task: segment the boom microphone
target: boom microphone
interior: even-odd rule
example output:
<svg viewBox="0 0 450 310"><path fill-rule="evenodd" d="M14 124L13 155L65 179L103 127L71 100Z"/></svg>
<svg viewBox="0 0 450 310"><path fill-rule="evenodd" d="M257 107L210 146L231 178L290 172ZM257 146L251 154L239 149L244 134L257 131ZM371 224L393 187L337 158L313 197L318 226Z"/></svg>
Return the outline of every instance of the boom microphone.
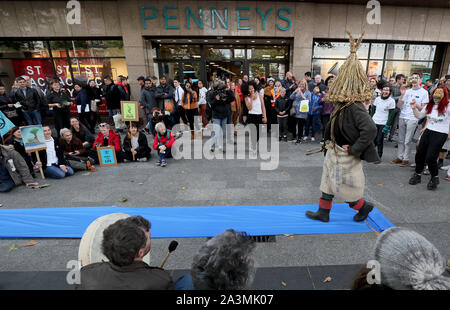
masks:
<svg viewBox="0 0 450 310"><path fill-rule="evenodd" d="M178 244L178 242L174 240L169 244L168 251L168 252L161 265L160 268L164 268L163 267L167 261L171 253L177 248Z"/></svg>

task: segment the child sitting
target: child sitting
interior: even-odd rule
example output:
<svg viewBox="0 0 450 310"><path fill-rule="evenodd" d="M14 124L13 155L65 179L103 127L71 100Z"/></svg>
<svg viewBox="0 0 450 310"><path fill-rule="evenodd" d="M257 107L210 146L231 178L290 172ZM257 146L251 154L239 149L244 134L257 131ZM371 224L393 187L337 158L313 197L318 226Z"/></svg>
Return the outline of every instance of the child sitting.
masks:
<svg viewBox="0 0 450 310"><path fill-rule="evenodd" d="M171 151L171 146L174 144L175 140L171 130L166 129L165 124L161 122L156 124L155 129L156 133L153 145L153 149L157 150L159 158L156 165L164 167L167 165L166 158L172 158Z"/></svg>

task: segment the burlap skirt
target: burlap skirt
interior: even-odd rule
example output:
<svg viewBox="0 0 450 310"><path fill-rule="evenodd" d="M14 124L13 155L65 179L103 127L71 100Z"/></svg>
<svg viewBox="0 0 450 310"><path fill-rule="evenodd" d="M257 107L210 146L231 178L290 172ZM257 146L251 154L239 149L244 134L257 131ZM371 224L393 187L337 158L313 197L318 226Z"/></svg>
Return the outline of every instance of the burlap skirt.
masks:
<svg viewBox="0 0 450 310"><path fill-rule="evenodd" d="M365 177L363 171L362 164L360 159L348 154L343 148L337 145L333 148L332 143L328 142L326 143L327 153L324 162L320 189L323 193L334 195L342 199L346 202L353 202L362 198L365 184Z"/></svg>

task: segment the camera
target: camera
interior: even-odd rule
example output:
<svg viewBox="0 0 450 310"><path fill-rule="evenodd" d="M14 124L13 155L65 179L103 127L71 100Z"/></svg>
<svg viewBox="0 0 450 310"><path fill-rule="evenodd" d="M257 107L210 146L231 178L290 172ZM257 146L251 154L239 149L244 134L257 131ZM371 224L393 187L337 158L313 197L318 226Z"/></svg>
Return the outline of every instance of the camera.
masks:
<svg viewBox="0 0 450 310"><path fill-rule="evenodd" d="M226 100L228 96L226 90L226 85L222 83L218 83L220 84L214 85L214 97L219 96L219 100L225 101Z"/></svg>

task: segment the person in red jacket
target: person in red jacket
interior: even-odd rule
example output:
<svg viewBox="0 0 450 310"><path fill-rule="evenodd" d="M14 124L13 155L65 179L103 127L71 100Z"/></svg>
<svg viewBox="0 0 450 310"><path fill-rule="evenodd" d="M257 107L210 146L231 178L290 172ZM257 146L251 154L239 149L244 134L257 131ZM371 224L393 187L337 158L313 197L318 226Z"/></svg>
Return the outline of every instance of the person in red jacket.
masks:
<svg viewBox="0 0 450 310"><path fill-rule="evenodd" d="M105 123L99 124L100 131L97 137L94 142L93 148L89 155L96 160L97 164L99 162L97 152L97 147L110 146L114 146L115 151L116 153L116 157L118 162L123 162L122 149L120 141L120 137L112 130L110 128L109 124Z"/></svg>
<svg viewBox="0 0 450 310"><path fill-rule="evenodd" d="M159 122L155 127L156 133L153 145L153 150L157 150L159 158L156 164L159 166L165 167L167 165L166 158L172 158L171 152L171 148L175 141L174 137L171 131L172 130L168 130L163 122Z"/></svg>

